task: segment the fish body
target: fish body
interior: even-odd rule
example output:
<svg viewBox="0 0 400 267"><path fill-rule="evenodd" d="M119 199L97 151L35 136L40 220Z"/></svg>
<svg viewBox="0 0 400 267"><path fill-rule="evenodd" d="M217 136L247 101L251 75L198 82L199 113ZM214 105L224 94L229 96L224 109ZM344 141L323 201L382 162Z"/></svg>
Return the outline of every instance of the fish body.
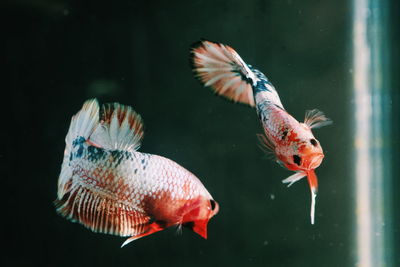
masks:
<svg viewBox="0 0 400 267"><path fill-rule="evenodd" d="M174 225L188 227L203 237L207 239L207 224L210 218L218 212L218 205L197 177L173 161L161 156L138 152L143 132L143 127L141 119L131 108L116 103L103 105L101 110L96 100L90 100L85 102L81 110L72 119L69 131L66 138L66 146L62 168L58 183L58 196L56 201L57 211L62 215L71 220L82 224L93 231L97 232L130 237L124 244Z"/></svg>
<svg viewBox="0 0 400 267"><path fill-rule="evenodd" d="M194 74L205 86L210 86L215 93L235 102L242 103L256 108L257 113L264 130L264 135L258 135L264 148L273 154L279 164L296 173L282 181L289 186L306 176L311 190L312 199L311 210L311 223L314 224L315 201L318 187L318 181L314 171L322 162L324 155L321 145L310 130L332 123L322 112L315 109L307 112L303 123L298 121L286 111L282 104L276 89L263 73L252 66L245 63L234 49L224 44L204 40L193 44L191 51L191 61Z"/></svg>

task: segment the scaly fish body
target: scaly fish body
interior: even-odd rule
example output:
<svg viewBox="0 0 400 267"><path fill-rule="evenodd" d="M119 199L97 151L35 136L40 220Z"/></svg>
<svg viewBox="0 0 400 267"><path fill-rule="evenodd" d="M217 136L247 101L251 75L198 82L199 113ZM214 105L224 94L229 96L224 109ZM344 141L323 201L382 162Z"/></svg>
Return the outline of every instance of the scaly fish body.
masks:
<svg viewBox="0 0 400 267"><path fill-rule="evenodd" d="M285 110L275 88L263 73L244 62L234 49L226 45L203 40L193 45L191 53L192 66L195 74L205 86L211 86L216 93L231 100L255 107L265 134L259 136L261 141L265 148L275 155L277 162L296 173L282 181L290 185L306 176L308 180L312 196L311 215L311 223L314 224L314 211L318 182L314 171L321 163L324 156L322 148L312 133L311 129L320 127L331 123L322 112L315 110L307 111L304 123L300 123Z"/></svg>
<svg viewBox="0 0 400 267"><path fill-rule="evenodd" d="M122 236L132 236L124 244L174 225L181 225L189 227L203 237L207 239L207 224L209 219L218 212L218 205L213 199L197 177L173 161L160 156L138 152L142 131L141 118L129 108L116 104L103 107L103 118L99 122L97 102L93 100L86 102L83 108L72 121L69 133L66 139L67 144L59 184L57 206L59 213L71 220L79 222L94 231Z"/></svg>

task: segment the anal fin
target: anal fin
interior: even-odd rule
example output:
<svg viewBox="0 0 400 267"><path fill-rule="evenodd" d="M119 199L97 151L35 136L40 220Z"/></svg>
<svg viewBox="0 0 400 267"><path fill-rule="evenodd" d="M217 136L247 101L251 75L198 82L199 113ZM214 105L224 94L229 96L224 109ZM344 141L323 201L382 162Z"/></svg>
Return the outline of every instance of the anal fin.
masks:
<svg viewBox="0 0 400 267"><path fill-rule="evenodd" d="M151 217L138 207L121 202L89 188L71 182L68 187L68 191L62 196L55 201L56 207L59 214L74 222L78 222L95 232L123 236L136 236L148 231L148 226L151 221Z"/></svg>

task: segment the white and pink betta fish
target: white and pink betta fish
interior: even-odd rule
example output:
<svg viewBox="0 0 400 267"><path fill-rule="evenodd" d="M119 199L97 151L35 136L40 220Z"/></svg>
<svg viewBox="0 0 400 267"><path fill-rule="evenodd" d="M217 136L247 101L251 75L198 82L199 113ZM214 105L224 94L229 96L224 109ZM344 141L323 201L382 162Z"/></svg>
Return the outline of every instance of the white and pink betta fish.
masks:
<svg viewBox="0 0 400 267"><path fill-rule="evenodd" d="M187 227L207 239L207 223L218 212L219 206L197 177L173 161L160 156L138 152L143 134L143 126L141 118L131 107L118 104L104 104L101 109L96 99L86 101L81 109L72 119L66 139L66 145L61 173L58 182L58 196L56 202L57 211L66 218L82 224L93 231L121 236L129 236L123 246L136 239L146 236L174 225Z"/></svg>
<svg viewBox="0 0 400 267"><path fill-rule="evenodd" d="M233 101L243 103L255 108L264 129L265 135L260 135L260 139L266 149L270 150L275 155L277 162L296 173L282 181L289 186L303 177L307 177L311 192L311 223L314 224L315 202L318 186L318 181L314 171L321 163L324 157L323 151L321 146L314 136L311 130L332 123L322 112L315 109L306 112L304 123L300 123L285 110L275 88L263 73L244 62L235 50L224 44L204 40L193 44L191 51L191 59L192 67L196 77L206 86L210 86L215 93Z"/></svg>

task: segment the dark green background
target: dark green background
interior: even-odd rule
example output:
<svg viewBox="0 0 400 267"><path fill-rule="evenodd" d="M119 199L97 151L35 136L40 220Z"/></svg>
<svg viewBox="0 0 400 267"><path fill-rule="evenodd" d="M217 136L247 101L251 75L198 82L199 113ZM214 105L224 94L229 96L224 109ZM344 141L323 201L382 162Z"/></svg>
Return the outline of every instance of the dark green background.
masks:
<svg viewBox="0 0 400 267"><path fill-rule="evenodd" d="M2 93L3 115L11 127L3 127L6 152L0 155L5 165L3 195L7 212L4 218L3 236L7 237L4 266L314 266L353 266L355 254L353 236L354 211L353 206L351 136L352 101L351 82L351 1L276 1L104 1L27 1L19 0L2 6L1 18L6 67L5 89L11 96ZM204 240L185 228L181 236L172 228L136 241L121 249L124 238L94 233L57 215L53 206L64 148L64 140L71 116L77 112L85 100L96 96L101 102L113 101L131 105L143 117L146 129L141 151L165 156L177 162L198 176L220 206L220 213L209 222L209 240ZM309 224L310 192L305 179L288 188L280 181L292 174L270 160L259 148L255 133L263 132L254 110L242 105L236 105L215 96L193 78L188 59L190 45L202 37L228 44L236 49L245 61L263 71L276 87L286 109L298 120L303 120L305 110L318 108L334 121L333 125L314 131L325 151L325 160L317 170L320 186L316 209L316 225Z"/></svg>

